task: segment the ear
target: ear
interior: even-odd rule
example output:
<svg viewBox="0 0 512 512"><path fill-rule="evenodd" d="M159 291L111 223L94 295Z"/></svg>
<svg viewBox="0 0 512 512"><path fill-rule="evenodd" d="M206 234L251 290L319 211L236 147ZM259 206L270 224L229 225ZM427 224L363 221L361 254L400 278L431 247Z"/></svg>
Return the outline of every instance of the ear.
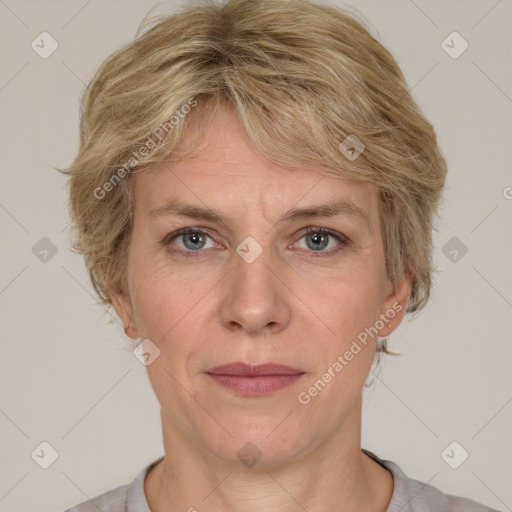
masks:
<svg viewBox="0 0 512 512"><path fill-rule="evenodd" d="M114 291L112 290L110 295L112 304L116 312L123 323L124 329L127 336L133 339L136 339L140 337L135 322L133 308L130 298L124 293L120 291Z"/></svg>
<svg viewBox="0 0 512 512"><path fill-rule="evenodd" d="M379 336L383 338L390 335L401 323L405 315L411 288L411 276L407 274L398 282L396 287L393 287L392 283L388 280L387 294L381 310L380 319L384 321L385 324L383 328L379 330Z"/></svg>

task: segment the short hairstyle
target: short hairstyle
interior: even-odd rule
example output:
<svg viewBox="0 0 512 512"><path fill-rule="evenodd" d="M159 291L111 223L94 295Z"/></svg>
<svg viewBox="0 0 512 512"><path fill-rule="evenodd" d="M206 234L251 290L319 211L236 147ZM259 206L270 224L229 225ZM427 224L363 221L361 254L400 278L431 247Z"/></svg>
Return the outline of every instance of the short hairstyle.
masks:
<svg viewBox="0 0 512 512"><path fill-rule="evenodd" d="M226 102L234 107L251 141L269 160L288 168L308 168L378 187L379 211L387 275L394 285L407 274L412 282L406 313L419 312L429 300L433 268L432 258L432 230L446 176L446 164L437 144L435 132L411 95L401 69L387 49L375 39L353 13L309 0L230 0L221 6L211 2L144 19L134 40L114 52L101 64L81 98L80 141L78 155L67 169L57 169L69 175L69 207L74 230L73 249L83 255L94 288L103 304L111 304L111 291L127 292L127 260L134 209L133 174L159 164L187 158L197 152L212 115ZM181 137L194 125L198 143L183 146Z"/></svg>

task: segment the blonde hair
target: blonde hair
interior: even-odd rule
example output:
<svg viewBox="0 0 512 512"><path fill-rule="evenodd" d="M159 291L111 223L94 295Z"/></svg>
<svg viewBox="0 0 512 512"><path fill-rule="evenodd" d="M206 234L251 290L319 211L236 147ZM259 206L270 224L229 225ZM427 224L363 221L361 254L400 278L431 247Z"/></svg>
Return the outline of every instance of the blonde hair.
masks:
<svg viewBox="0 0 512 512"><path fill-rule="evenodd" d="M167 161L176 161L193 155L220 103L229 102L235 109L250 139L269 160L289 168L310 168L376 186L379 192L381 227L388 276L395 285L406 273L412 279L407 313L419 312L429 299L432 273L432 229L446 175L446 163L439 150L435 132L409 93L405 78L391 54L347 11L306 0L229 0L224 6L211 3L189 7L175 13L157 16L144 20L134 41L120 48L105 60L94 75L81 101L80 144L77 156L68 168L60 171L69 175L70 214L75 230L73 248L84 256L93 287L104 304L111 304L110 290L127 291L126 265L133 217L133 173ZM192 125L198 130L197 144L185 149L180 140ZM346 151L348 140L364 151L356 158Z"/></svg>

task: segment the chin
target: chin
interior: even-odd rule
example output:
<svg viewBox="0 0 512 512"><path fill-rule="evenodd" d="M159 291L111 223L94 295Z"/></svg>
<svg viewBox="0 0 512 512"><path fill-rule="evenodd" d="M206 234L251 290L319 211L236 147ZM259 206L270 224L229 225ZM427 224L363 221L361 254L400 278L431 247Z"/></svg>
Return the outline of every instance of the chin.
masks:
<svg viewBox="0 0 512 512"><path fill-rule="evenodd" d="M231 433L232 437L222 429L222 434L216 433L213 437L209 430L204 441L215 455L225 460L230 460L237 465L241 464L251 469L269 470L285 464L301 455L307 448L307 436L293 420L289 417L282 422L283 418L255 416L239 417L235 422L223 422L224 427Z"/></svg>

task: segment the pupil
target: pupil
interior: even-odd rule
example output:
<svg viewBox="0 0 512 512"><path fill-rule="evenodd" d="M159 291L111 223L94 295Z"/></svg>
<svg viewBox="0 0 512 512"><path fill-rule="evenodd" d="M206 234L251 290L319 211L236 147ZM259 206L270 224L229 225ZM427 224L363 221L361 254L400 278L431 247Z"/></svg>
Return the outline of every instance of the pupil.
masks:
<svg viewBox="0 0 512 512"><path fill-rule="evenodd" d="M326 245L321 243L323 242L321 241L325 242L327 238L326 234L316 233L311 236L313 242L316 247L313 248L318 249L319 245L321 245L323 247Z"/></svg>
<svg viewBox="0 0 512 512"><path fill-rule="evenodd" d="M188 248L197 249L196 244L201 244L201 240L203 237L198 233L192 233L188 235L188 239L192 241L192 247L190 247Z"/></svg>

